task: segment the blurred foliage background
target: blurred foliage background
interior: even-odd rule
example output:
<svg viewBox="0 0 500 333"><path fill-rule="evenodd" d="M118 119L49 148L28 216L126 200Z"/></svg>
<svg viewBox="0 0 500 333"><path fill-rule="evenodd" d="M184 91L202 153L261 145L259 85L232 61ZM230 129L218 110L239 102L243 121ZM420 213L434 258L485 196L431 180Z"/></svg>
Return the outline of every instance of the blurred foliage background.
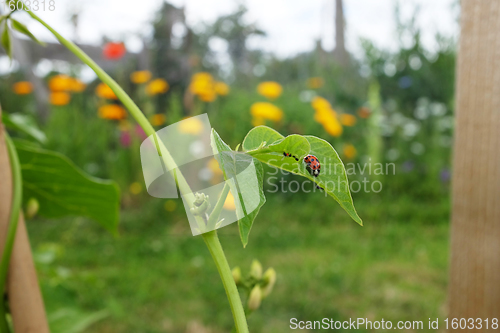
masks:
<svg viewBox="0 0 500 333"><path fill-rule="evenodd" d="M255 222L247 249L242 248L235 223L219 231L230 264L248 271L254 257L277 271L275 291L248 320L253 332L287 332L290 318L305 320L364 318L375 320L425 320L446 315L450 162L453 126L456 39L437 35L437 50L424 49L415 20L402 22L396 7L395 16L399 36L411 36L411 43L400 40L396 51L381 50L368 40L360 41L365 52L360 58L347 54L347 62L322 49L320 42L315 49L283 60L261 50L249 50L245 42L250 36L266 34L257 25L244 23L244 6L196 32L185 26L182 33L174 32L183 21L182 11L166 2L153 20L154 33L146 56L130 54L120 41L105 40L100 50L111 75L125 88L158 129L195 114L208 113L213 127L234 149L252 127L263 123L286 135L294 133L316 135L330 142L346 163L393 163L386 173L377 175L359 171L349 176L350 181L380 181L383 186L353 193L354 203L366 226L359 228L337 204L320 193L291 193L290 189L266 194L268 201ZM35 215L28 225L44 296L54 332L98 332L230 332L232 321L223 287L200 237L192 238L181 201L151 198L145 191L138 148L145 136L106 86L96 81L81 81L79 66L68 63L64 70L53 69L38 78L44 87L39 88L24 67L3 76L0 85L0 99L4 112L31 115L49 138L46 147L64 153L78 166L95 177L116 179L122 191L122 209L119 238L114 238L97 225L83 218L48 220ZM216 38L227 43L229 60L223 63L208 45ZM291 174L266 179L265 189L269 190L282 179L302 181ZM37 89L47 90L48 112L43 114Z"/></svg>

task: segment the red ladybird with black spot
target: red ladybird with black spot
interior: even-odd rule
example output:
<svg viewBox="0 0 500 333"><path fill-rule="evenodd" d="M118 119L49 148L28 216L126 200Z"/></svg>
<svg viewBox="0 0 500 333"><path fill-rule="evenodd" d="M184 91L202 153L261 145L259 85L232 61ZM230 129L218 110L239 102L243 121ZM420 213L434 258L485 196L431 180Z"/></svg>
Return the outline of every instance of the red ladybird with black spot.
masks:
<svg viewBox="0 0 500 333"><path fill-rule="evenodd" d="M310 169L311 174L315 177L319 177L318 176L320 173L321 166L319 161L317 157L313 155L306 155L308 156L304 157L304 161L309 169Z"/></svg>

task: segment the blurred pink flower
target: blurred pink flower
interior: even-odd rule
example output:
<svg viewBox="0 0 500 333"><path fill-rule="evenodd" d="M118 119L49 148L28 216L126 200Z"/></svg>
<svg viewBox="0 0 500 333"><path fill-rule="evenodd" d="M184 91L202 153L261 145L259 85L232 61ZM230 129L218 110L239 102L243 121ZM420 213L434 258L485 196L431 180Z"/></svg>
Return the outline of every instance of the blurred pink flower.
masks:
<svg viewBox="0 0 500 333"><path fill-rule="evenodd" d="M121 145L125 147L129 147L131 144L131 136L129 131L121 131L120 140Z"/></svg>
<svg viewBox="0 0 500 333"><path fill-rule="evenodd" d="M138 125L136 125L135 130L137 135L141 140L145 140L147 137L147 136L143 129Z"/></svg>

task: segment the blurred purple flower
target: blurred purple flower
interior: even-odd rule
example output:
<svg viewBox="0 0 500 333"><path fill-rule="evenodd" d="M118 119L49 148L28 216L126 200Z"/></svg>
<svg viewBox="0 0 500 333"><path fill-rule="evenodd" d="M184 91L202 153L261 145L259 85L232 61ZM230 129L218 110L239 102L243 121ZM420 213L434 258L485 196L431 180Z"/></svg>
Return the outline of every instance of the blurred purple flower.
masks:
<svg viewBox="0 0 500 333"><path fill-rule="evenodd" d="M143 129L138 125L136 125L135 130L135 131L137 135L141 140L145 140L147 137L147 136Z"/></svg>
<svg viewBox="0 0 500 333"><path fill-rule="evenodd" d="M451 175L451 171L445 168L441 170L440 174L440 178L441 182L445 183L450 181Z"/></svg>
<svg viewBox="0 0 500 333"><path fill-rule="evenodd" d="M129 147L131 144L131 139L132 139L129 131L121 131L120 137L120 141L121 145L125 147Z"/></svg>
<svg viewBox="0 0 500 333"><path fill-rule="evenodd" d="M412 171L414 169L415 165L413 161L405 161L402 165L402 170L407 173Z"/></svg>

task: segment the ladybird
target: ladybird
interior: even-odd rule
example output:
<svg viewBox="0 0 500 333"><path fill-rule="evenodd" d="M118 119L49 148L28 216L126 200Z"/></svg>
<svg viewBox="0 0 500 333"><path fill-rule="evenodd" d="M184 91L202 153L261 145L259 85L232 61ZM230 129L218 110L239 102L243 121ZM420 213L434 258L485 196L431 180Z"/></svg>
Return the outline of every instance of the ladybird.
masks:
<svg viewBox="0 0 500 333"><path fill-rule="evenodd" d="M304 161L309 169L310 169L311 175L315 176L313 177L318 177L320 173L321 166L319 161L317 157L313 155L306 155L308 156L304 157Z"/></svg>

